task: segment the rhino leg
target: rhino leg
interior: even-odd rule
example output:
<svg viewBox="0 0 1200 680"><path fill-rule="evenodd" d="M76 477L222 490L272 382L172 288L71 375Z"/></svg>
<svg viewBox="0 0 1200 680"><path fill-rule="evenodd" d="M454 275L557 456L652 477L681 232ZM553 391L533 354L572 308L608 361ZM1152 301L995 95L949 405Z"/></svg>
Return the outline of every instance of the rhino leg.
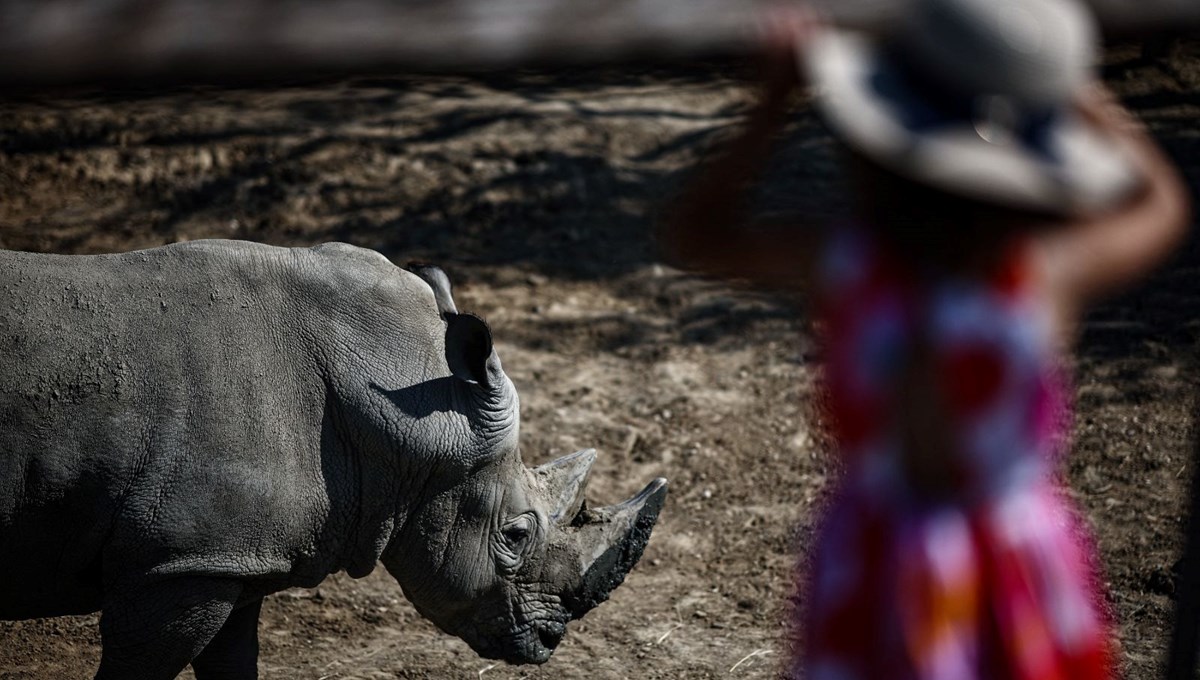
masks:
<svg viewBox="0 0 1200 680"><path fill-rule="evenodd" d="M96 680L168 680L176 677L220 630L232 612L242 590L241 583L227 579L196 577L108 588L100 622L103 653Z"/></svg>
<svg viewBox="0 0 1200 680"><path fill-rule="evenodd" d="M262 602L261 598L234 610L216 635L191 663L197 680L215 680L219 679L242 680L253 680L257 679L258 635L258 621Z"/></svg>

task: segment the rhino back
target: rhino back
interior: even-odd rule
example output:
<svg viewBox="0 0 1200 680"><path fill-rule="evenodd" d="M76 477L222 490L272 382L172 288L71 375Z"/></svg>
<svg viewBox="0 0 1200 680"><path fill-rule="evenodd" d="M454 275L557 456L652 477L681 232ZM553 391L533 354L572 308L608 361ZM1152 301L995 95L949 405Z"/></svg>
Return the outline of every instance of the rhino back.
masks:
<svg viewBox="0 0 1200 680"><path fill-rule="evenodd" d="M119 555L122 569L192 570L250 576L289 573L300 559L317 560L338 526L352 522L356 470L337 447L328 412L330 365L344 340L325 345L328 338L365 334L344 327L355 323L354 301L397 270L380 255L346 246L293 250L217 240L117 255L61 256L0 252L0 351L11 360L0 363L0 551L23 557L0 561L0 583L24 584L0 593L0 615L38 615L96 608L97 582L115 572L105 562ZM398 309L396 318L421 312Z"/></svg>

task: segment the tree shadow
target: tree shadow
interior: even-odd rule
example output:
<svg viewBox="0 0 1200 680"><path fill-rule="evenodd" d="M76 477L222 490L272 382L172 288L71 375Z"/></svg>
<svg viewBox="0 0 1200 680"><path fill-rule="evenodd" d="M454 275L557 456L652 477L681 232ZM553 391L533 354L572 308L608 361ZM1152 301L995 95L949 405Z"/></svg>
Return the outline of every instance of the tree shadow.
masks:
<svg viewBox="0 0 1200 680"><path fill-rule="evenodd" d="M638 274L663 259L653 239L653 223L708 150L732 132L749 99L728 96L749 68L745 62L723 61L665 68L514 71L477 76L378 76L273 89L231 88L144 94L101 93L66 101L0 104L0 153L7 159L0 180L8 195L20 194L29 177L47 179L60 168L78 175L78 182L55 180L64 193L79 192L84 206L107 202L105 209L69 219L37 210L37 195L26 196L31 213L0 216L0 238L8 248L86 253L186 238L233 237L292 246L337 239L373 248L398 261L420 259L454 265L480 278L490 269L509 267L564 281L631 280L641 287L628 295L667 299L671 279L651 280ZM825 222L846 214L849 203L839 178L838 148L807 107L800 107L752 199L755 212L797 216L797 222ZM1163 275L1096 310L1084 324L1081 361L1103 361L1146 339L1165 339L1172 352L1193 341L1187 324L1200 310L1182 282L1198 253L1193 241ZM792 312L783 298L768 296L768 307L756 312L721 310L699 296L662 303L660 311L682 318L680 341L715 343L744 331L746 324L772 323ZM1163 85L1130 98L1195 186L1198 142L1185 117L1162 114L1200 104L1194 93ZM626 346L655 334L615 317L595 336L602 347ZM1144 330L1101 331L1102 324L1140 311L1164 296L1166 308L1151 310ZM52 116L47 124L27 124L39 114ZM692 99L659 96L690 92Z"/></svg>

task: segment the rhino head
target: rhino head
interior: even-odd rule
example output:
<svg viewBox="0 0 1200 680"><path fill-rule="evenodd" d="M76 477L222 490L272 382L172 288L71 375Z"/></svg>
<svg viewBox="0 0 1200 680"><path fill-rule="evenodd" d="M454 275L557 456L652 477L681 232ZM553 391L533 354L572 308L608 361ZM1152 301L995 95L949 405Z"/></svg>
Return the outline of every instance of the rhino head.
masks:
<svg viewBox="0 0 1200 680"><path fill-rule="evenodd" d="M431 286L446 324L446 361L464 393L459 402L480 410L478 429L486 430L500 422L501 436L492 436L491 450L451 483L434 474L420 503L410 511L398 536L386 549L381 560L419 612L446 632L460 637L482 656L514 663L545 663L563 636L567 625L607 599L640 557L666 497L667 480L656 478L635 496L614 506L589 508L584 491L597 453L589 448L531 469L523 464L517 442L519 413L515 392L492 348L490 332L479 318L458 313L450 297L448 281L438 268L415 269Z"/></svg>

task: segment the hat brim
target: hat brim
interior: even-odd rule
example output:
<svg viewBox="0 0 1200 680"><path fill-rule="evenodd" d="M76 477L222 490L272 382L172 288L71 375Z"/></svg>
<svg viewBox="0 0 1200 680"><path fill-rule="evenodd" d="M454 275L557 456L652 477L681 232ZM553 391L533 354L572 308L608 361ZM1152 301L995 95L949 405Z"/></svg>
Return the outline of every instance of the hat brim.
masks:
<svg viewBox="0 0 1200 680"><path fill-rule="evenodd" d="M1044 142L1045 149L1034 149L1014 138L987 140L969 120L915 130L905 123L905 98L920 95L911 90L898 97L895 92L903 83L890 82L887 89L879 86L880 74L886 72L886 57L879 46L855 34L829 31L813 40L805 56L812 83L817 89L816 105L830 129L847 144L889 170L942 189L992 203L1062 214L1099 211L1117 202L1136 186L1138 179L1122 149L1069 110L1058 112Z"/></svg>

